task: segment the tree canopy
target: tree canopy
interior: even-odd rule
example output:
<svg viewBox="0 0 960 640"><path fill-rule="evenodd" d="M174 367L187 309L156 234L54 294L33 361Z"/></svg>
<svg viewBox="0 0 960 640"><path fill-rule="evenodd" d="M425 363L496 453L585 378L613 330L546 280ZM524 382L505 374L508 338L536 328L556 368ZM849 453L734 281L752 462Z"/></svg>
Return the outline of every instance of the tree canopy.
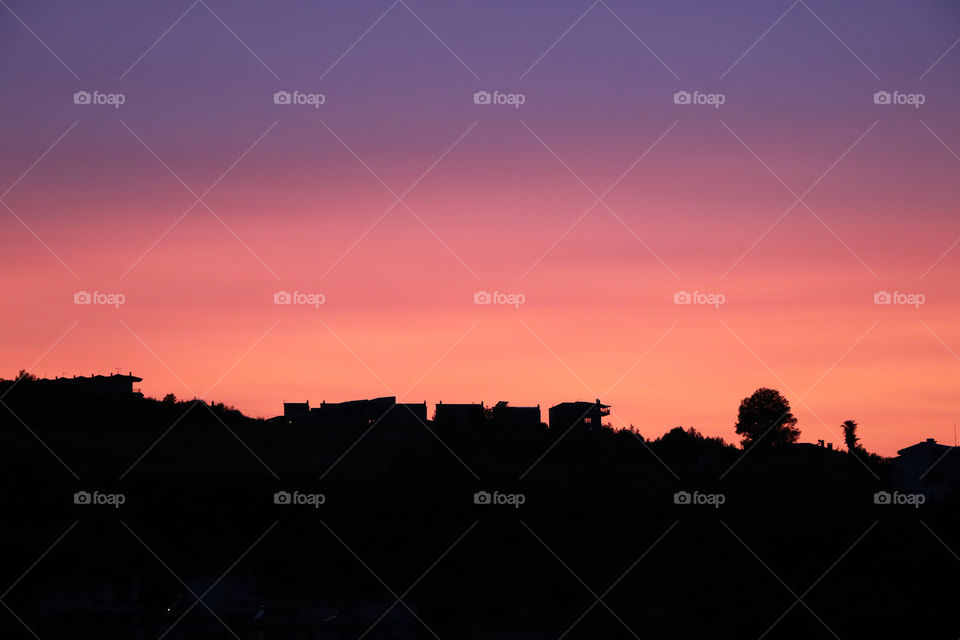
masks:
<svg viewBox="0 0 960 640"><path fill-rule="evenodd" d="M801 432L796 427L797 420L793 415L788 401L779 391L767 388L759 388L750 396L741 400L735 432L741 437L741 445L745 448L755 446L775 447L796 442Z"/></svg>

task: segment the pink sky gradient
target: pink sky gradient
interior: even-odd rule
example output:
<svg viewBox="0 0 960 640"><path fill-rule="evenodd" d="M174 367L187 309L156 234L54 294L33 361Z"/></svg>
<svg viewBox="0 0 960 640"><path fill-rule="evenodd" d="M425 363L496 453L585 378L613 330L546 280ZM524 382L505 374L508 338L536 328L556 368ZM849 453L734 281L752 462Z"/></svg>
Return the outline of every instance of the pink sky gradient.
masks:
<svg viewBox="0 0 960 640"><path fill-rule="evenodd" d="M542 405L598 397L612 405L614 426L634 425L648 438L681 424L733 441L737 404L758 386L776 387L791 401L804 441L841 442L839 423L855 418L866 449L887 455L928 436L950 444L960 411L959 247L960 151L960 48L929 69L960 33L958 10L943 3L879 3L871 22L826 4L809 3L845 43L798 6L724 78L717 79L787 7L725 10L704 4L689 14L666 5L655 11L610 3L666 63L662 66L615 18L598 8L521 79L522 74L586 8L524 8L499 32L498 4L459 13L437 2L409 3L457 56L401 9L391 13L321 81L319 77L384 10L343 8L321 19L305 4L284 17L252 6L210 5L278 75L277 79L211 16L198 8L122 79L117 79L184 9L136 17L111 4L103 20L124 32L102 51L68 33L69 17L13 2L12 7L77 74L75 79L9 14L2 25L6 55L0 101L7 120L0 136L0 202L0 295L5 302L0 343L0 377L26 367L43 376L127 369L144 378L143 393L223 401L257 417L277 415L284 400L334 401L393 394L408 402L474 402ZM272 92L285 88L324 91L329 102L317 109L273 105ZM127 93L122 109L74 106L70 95L85 87ZM473 105L473 91L499 89L528 96L522 109ZM721 109L673 104L676 90L723 92L728 99ZM74 291L122 292L127 301L120 309L72 304ZM924 92L923 108L873 105L874 91ZM273 305L276 290L324 293L321 308ZM521 308L472 304L477 290L523 293ZM923 293L921 307L873 304L875 291ZM673 303L678 290L724 294L720 308ZM303 20L316 19L316 45ZM203 202L179 217L215 182ZM94 21L89 38L107 27Z"/></svg>

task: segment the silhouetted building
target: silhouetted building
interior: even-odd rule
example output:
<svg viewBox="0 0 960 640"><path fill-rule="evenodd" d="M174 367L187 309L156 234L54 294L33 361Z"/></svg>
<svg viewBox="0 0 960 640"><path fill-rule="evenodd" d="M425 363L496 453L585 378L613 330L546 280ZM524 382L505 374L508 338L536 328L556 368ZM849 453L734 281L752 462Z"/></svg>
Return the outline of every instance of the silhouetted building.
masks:
<svg viewBox="0 0 960 640"><path fill-rule="evenodd" d="M37 381L44 388L56 393L81 394L91 396L129 396L134 394L133 383L141 383L142 379L131 374L126 375L120 374L114 374L107 376L100 375L66 377L60 377L53 379L41 379Z"/></svg>
<svg viewBox="0 0 960 640"><path fill-rule="evenodd" d="M893 479L896 486L905 491L920 492L932 499L940 498L946 493L960 491L960 448L937 443L933 437L898 451L898 456L893 461Z"/></svg>
<svg viewBox="0 0 960 640"><path fill-rule="evenodd" d="M395 408L386 415L384 421L390 424L427 424L427 405L425 401L421 403L396 403Z"/></svg>
<svg viewBox="0 0 960 640"><path fill-rule="evenodd" d="M421 403L396 403L376 420L376 430L381 435L401 441L409 441L430 435L428 431L424 428L427 424L427 406L425 401Z"/></svg>
<svg viewBox="0 0 960 640"><path fill-rule="evenodd" d="M610 406L602 404L598 398L595 403L579 401L575 402L566 402L555 405L549 409L549 425L551 429L560 429L564 431L569 429L580 430L598 430L602 425L602 419L609 415Z"/></svg>
<svg viewBox="0 0 960 640"><path fill-rule="evenodd" d="M395 406L396 402L395 396L358 400L333 403L322 402L320 406L311 408L309 414L310 422L319 424L350 428L364 428L376 422Z"/></svg>
<svg viewBox="0 0 960 640"><path fill-rule="evenodd" d="M499 426L510 428L539 427L541 423L541 413L540 406L528 407L510 406L506 401L500 401L490 411L493 423Z"/></svg>
<svg viewBox="0 0 960 640"><path fill-rule="evenodd" d="M288 422L300 422L305 421L308 419L310 411L309 402L298 403L292 402L290 403L284 402L283 407L284 411L283 416Z"/></svg>
<svg viewBox="0 0 960 640"><path fill-rule="evenodd" d="M451 427L476 427L481 426L485 418L485 412L483 403L475 404L446 404L438 402L435 409L434 422L439 425Z"/></svg>
<svg viewBox="0 0 960 640"><path fill-rule="evenodd" d="M331 403L324 401L318 406L310 407L309 402L283 402L284 416L272 419L272 421L291 424L307 424L335 428L366 428L380 421L389 425L426 424L427 418L427 410L426 403L396 403L396 397L391 396L377 398Z"/></svg>

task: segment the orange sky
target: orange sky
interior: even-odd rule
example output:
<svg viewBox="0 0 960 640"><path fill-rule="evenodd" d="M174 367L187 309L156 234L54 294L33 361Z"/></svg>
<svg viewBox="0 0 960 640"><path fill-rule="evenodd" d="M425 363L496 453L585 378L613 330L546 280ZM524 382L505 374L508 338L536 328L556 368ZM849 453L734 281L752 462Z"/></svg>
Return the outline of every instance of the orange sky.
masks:
<svg viewBox="0 0 960 640"><path fill-rule="evenodd" d="M869 24L845 7L819 6L821 22L800 4L757 41L781 11L759 2L743 7L615 6L622 21L598 8L557 41L583 10L570 5L510 7L515 20L504 22L495 3L460 8L424 1L388 14L360 41L379 13L362 3L318 8L304 2L281 15L240 3L220 7L222 23L198 9L147 50L179 12L161 5L133 17L121 2L96 17L16 4L22 19L47 46L12 19L0 25L1 64L0 191L0 376L28 367L40 376L132 369L148 396L199 394L265 418L280 413L283 400L333 401L394 394L407 401L541 404L599 397L612 405L615 426L633 424L651 439L680 424L733 441L738 401L760 386L778 387L792 403L804 441L839 441L839 423L855 418L865 447L886 455L928 436L950 443L960 408L959 248L960 142L956 8L943 4L879 2ZM276 90L323 91L323 107L273 104ZM78 90L125 93L122 108L72 103ZM473 104L475 91L523 92L523 107ZM923 92L923 107L874 104L877 91ZM677 91L722 92L722 108L674 103ZM120 308L72 303L80 290L124 294ZM473 304L478 290L524 295L521 307ZM323 293L323 306L275 305L275 292ZM721 306L674 304L679 291L723 295ZM923 295L923 305L873 304L878 291Z"/></svg>

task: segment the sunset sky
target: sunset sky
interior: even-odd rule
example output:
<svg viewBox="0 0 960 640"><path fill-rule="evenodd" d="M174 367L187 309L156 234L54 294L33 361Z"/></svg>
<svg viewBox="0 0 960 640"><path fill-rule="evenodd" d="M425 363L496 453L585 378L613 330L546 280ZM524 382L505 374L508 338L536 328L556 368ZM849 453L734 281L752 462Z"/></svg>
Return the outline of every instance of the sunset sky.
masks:
<svg viewBox="0 0 960 640"><path fill-rule="evenodd" d="M738 402L760 386L776 387L791 401L804 441L841 442L839 423L855 418L865 448L885 455L930 436L951 444L960 414L960 119L960 5L947 1L876 0L866 11L822 0L718 2L534 1L259 2L214 0L139 3L2 0L0 10L0 378L26 367L41 377L133 370L145 395L220 400L254 416L273 417L285 401L336 401L386 395L413 402L494 402L547 407L560 401L601 399L612 405L614 426L634 425L650 439L679 424L733 441ZM123 295L123 305L73 303L78 291ZM273 303L279 291L323 295L321 305ZM522 305L474 304L480 291L521 295ZM323 95L323 104L276 104L275 92ZM475 92L522 95L523 104L475 104ZM98 96L122 95L122 105L74 103L76 91ZM677 292L705 294L723 304L675 304ZM723 104L685 104L681 92ZM875 293L900 293L890 304L875 304Z"/></svg>

